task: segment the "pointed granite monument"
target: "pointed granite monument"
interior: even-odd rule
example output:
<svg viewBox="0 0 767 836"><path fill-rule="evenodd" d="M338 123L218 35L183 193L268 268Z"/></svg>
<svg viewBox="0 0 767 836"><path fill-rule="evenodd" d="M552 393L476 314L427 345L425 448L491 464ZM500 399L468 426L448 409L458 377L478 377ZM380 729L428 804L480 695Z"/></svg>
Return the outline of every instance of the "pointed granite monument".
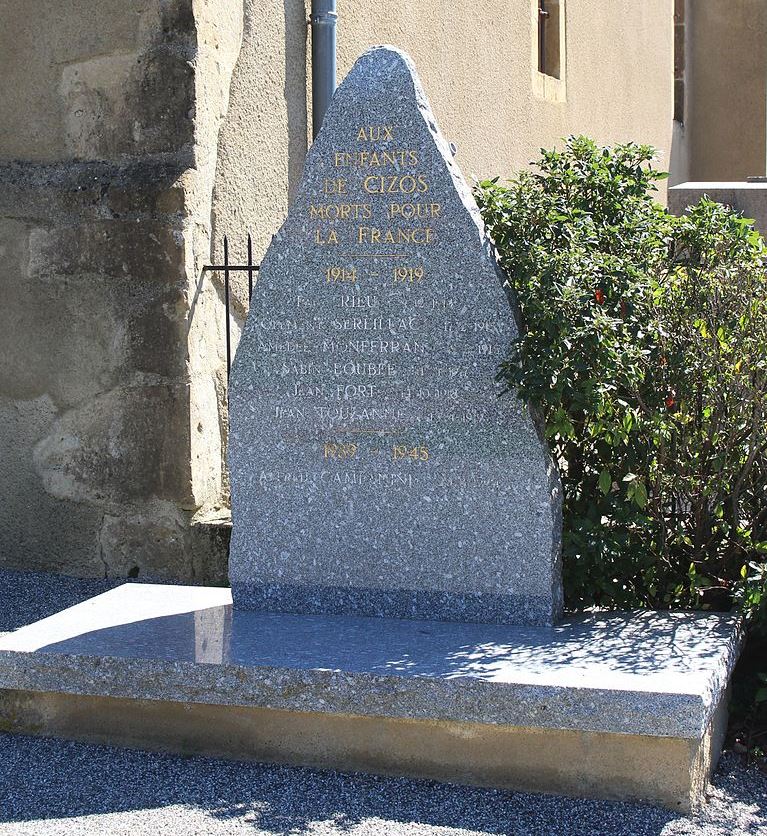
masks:
<svg viewBox="0 0 767 836"><path fill-rule="evenodd" d="M471 193L436 122L411 61L394 47L375 47L360 58L335 95L318 138L308 154L298 192L287 220L266 254L231 375L229 456L233 519L230 573L236 608L302 613L340 614L539 625L553 624L561 611L559 482L548 450L527 407L495 380L517 331L513 307Z"/></svg>
<svg viewBox="0 0 767 836"><path fill-rule="evenodd" d="M129 583L0 638L0 728L160 749L403 775L514 789L645 800L684 811L700 805L726 729L727 688L743 635L738 615L679 612L591 613L552 625L560 610L559 488L552 462L526 407L496 384L496 371L517 332L514 317L471 196L433 119L411 64L398 51L381 46L362 56L338 92L308 160L296 203L266 257L230 382L230 458L234 525L231 560L234 606L228 589Z"/></svg>

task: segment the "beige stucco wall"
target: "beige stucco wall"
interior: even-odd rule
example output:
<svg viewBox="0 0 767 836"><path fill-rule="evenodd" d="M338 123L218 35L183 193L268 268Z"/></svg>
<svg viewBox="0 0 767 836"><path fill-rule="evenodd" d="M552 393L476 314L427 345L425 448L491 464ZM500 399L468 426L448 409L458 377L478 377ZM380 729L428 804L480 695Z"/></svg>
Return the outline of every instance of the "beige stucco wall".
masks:
<svg viewBox="0 0 767 836"><path fill-rule="evenodd" d="M226 433L224 335L221 277L202 272L202 265L221 258L221 236L229 233L234 261L243 258L246 231L253 232L256 261L283 220L305 156L312 116L307 86L308 0L289 0L268 4L248 0L2 0L0 103L0 350L0 564L90 574L220 577L225 558L197 536L192 522L225 501L224 445ZM603 143L637 140L658 146L664 166L671 150L672 0L566 0L566 76L564 84L544 92L535 68L535 0L406 0L391 4L339 0L339 68L342 77L368 45L389 41L413 56L445 135L458 146L458 159L467 176L511 175L539 152L569 133L587 133ZM240 323L247 307L240 280L234 312Z"/></svg>
<svg viewBox="0 0 767 836"><path fill-rule="evenodd" d="M310 137L307 117L308 95L307 79L308 7L309 0L287 0L266 5L256 0L244 0L244 28L242 44L232 78L227 117L220 132L216 176L212 207L214 260L221 263L224 234L230 238L230 258L233 263L243 263L246 255L246 234L252 233L255 261L259 260L287 214L289 199L299 180ZM244 275L234 275L236 323L240 323L247 309ZM216 274L212 280L220 287L221 276Z"/></svg>
<svg viewBox="0 0 767 836"><path fill-rule="evenodd" d="M686 175L679 180L706 181L742 180L749 176L764 176L767 172L767 2L763 0L688 0L686 31L686 120L684 138L689 165Z"/></svg>
<svg viewBox="0 0 767 836"><path fill-rule="evenodd" d="M605 144L632 140L656 145L667 163L671 142L673 40L671 0L567 0L565 7L566 29L566 101L549 101L535 94L535 0L464 0L450 3L414 0L378 7L340 1L340 73L346 73L359 53L375 42L392 43L406 50L414 60L444 134L458 146L458 160L465 174L509 176L536 157L540 148L552 146L569 134L586 134Z"/></svg>

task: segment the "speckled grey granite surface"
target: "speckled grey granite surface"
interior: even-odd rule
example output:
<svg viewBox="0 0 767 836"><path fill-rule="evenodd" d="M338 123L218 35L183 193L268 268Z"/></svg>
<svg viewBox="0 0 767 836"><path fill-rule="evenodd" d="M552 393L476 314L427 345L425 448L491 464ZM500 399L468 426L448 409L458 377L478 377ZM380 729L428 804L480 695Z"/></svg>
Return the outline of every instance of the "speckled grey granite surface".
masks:
<svg viewBox="0 0 767 836"><path fill-rule="evenodd" d="M227 589L127 584L47 619L0 638L0 688L233 705L253 705L277 709L326 712L694 738L701 735L724 692L737 652L740 635L735 617L694 613L619 613L585 617L548 628L351 617L274 614L232 610Z"/></svg>
<svg viewBox="0 0 767 836"><path fill-rule="evenodd" d="M266 254L232 372L229 394L229 452L233 513L230 573L236 607L258 610L550 625L561 612L559 484L548 452L526 408L511 394L501 397L496 375L518 328L472 196L438 128L410 60L391 47L377 47L360 58L335 95L318 139L308 153L303 177L288 218Z"/></svg>

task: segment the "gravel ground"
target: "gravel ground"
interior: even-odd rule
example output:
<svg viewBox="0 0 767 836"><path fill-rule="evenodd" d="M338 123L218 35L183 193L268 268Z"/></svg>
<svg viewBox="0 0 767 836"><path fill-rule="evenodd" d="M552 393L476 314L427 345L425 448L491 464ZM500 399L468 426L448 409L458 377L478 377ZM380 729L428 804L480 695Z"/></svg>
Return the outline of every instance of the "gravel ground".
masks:
<svg viewBox="0 0 767 836"><path fill-rule="evenodd" d="M126 582L126 580L81 579L46 573L18 572L0 569L0 632L7 632L51 615Z"/></svg>
<svg viewBox="0 0 767 836"><path fill-rule="evenodd" d="M0 835L5 836L116 836L269 835L295 834L365 836L468 836L472 834L513 834L517 836L729 836L767 834L767 778L754 769L746 769L731 756L726 756L717 774L705 814L693 820L643 805L578 800L444 785L428 782L155 754L0 734Z"/></svg>
<svg viewBox="0 0 767 836"><path fill-rule="evenodd" d="M743 765L734 755L725 755L715 776L708 805L701 814L692 819L644 805L581 800L462 787L418 781L130 751L77 743L0 734L0 836L143 836L225 836L243 834L272 836L293 834L365 836L469 836L473 834L529 836L767 836L767 775ZM0 631L12 630L114 586L117 582L73 580L54 576L0 571Z"/></svg>

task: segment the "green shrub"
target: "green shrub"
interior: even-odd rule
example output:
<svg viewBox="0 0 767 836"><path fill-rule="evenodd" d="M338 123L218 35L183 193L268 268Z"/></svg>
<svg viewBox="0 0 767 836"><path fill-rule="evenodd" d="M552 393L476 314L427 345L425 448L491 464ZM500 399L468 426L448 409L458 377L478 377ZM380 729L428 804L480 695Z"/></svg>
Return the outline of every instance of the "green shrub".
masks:
<svg viewBox="0 0 767 836"><path fill-rule="evenodd" d="M704 199L683 218L671 216L654 200L655 181L665 176L652 168L653 148L631 144L605 149L584 138L570 138L562 151L544 151L536 167L503 186L496 180L479 183L475 194L521 307L523 329L501 374L540 410L562 476L564 500L564 576L567 605L574 610L594 605L611 608L728 607L734 600L753 614L764 613L767 599L767 287L764 242L749 222L723 206Z"/></svg>

